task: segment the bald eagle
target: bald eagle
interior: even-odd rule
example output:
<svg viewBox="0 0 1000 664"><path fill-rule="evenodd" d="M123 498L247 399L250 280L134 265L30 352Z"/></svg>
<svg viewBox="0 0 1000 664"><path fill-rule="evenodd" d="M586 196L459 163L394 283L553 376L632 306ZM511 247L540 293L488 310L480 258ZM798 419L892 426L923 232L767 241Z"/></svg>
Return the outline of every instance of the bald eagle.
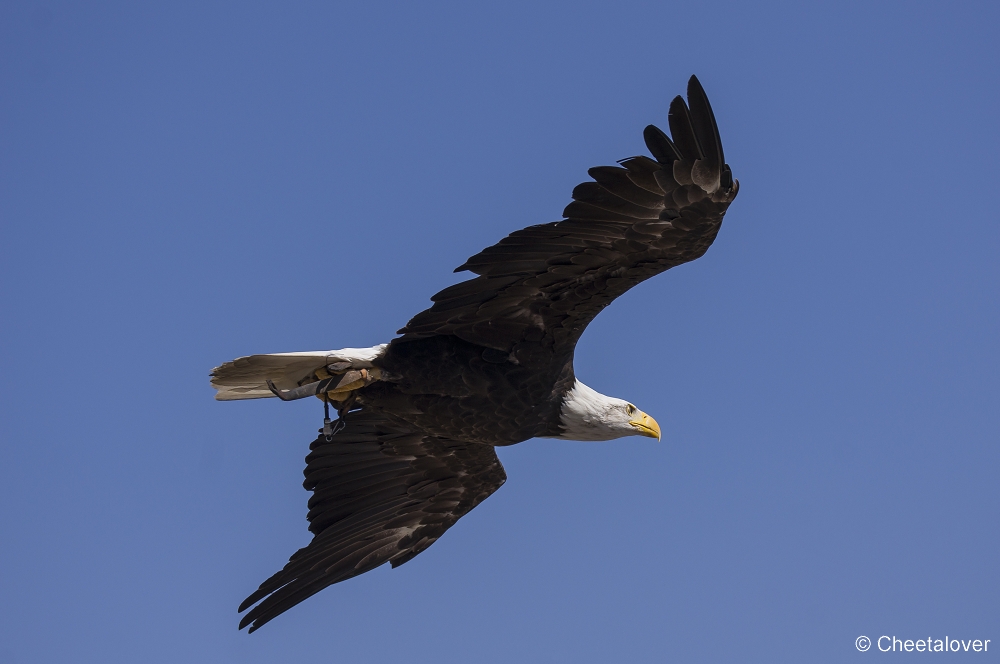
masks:
<svg viewBox="0 0 1000 664"><path fill-rule="evenodd" d="M529 226L476 254L455 270L479 275L433 295L433 306L417 315L389 342L371 348L244 356L213 369L211 379L219 400L320 397L328 413L306 459L304 487L311 492L308 519L314 538L238 607L251 632L326 587L389 563L395 568L424 551L461 518L499 488L507 478L494 449L540 436L600 442L632 435L660 438L658 422L629 402L598 393L578 380L573 369L574 348L585 328L614 299L645 279L702 256L713 242L739 186L725 160L716 121L702 86L693 75L687 86L688 104L678 95L669 106L670 138L653 124L644 129L644 140L653 158L638 156L588 170L593 180L576 186L562 221ZM333 422L328 414L331 404L339 415Z"/></svg>

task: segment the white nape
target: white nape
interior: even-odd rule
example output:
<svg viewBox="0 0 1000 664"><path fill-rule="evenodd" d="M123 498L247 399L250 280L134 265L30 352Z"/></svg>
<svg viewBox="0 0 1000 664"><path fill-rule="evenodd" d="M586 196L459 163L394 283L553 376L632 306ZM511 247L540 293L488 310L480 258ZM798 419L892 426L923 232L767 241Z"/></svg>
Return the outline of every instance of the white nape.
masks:
<svg viewBox="0 0 1000 664"><path fill-rule="evenodd" d="M561 423L565 432L554 438L584 441L605 441L636 434L636 429L630 424L629 403L624 400L604 395L576 380L573 388L565 395L561 411Z"/></svg>

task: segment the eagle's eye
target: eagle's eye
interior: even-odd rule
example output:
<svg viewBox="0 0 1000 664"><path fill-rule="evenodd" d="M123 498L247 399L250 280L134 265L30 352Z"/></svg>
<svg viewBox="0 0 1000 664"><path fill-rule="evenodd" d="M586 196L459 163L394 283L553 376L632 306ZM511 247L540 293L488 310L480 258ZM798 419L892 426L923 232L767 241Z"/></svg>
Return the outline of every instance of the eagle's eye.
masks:
<svg viewBox="0 0 1000 664"><path fill-rule="evenodd" d="M636 410L635 406L631 405L633 404L628 404L626 407L626 411L629 416L631 416L635 414Z"/></svg>

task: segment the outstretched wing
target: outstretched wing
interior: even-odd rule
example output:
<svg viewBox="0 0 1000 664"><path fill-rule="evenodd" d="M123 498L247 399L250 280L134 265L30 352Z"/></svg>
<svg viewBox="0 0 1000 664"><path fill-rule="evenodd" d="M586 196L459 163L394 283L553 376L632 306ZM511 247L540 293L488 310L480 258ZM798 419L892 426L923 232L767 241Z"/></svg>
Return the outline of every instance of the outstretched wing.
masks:
<svg viewBox="0 0 1000 664"><path fill-rule="evenodd" d="M468 270L481 275L438 292L432 299L436 304L414 317L400 333L406 335L397 341L443 334L454 335L469 342L515 354L539 343L550 348L571 349L589 322L614 299L643 280L703 255L717 235L725 212L739 187L725 161L715 118L700 82L692 75L688 85L689 107L679 95L671 103L668 117L673 140L651 124L644 132L645 141L655 160L640 156L621 161L622 167L596 167L588 171L595 181L581 184L573 192L574 201L563 211L566 220L524 228L477 254L455 271Z"/></svg>
<svg viewBox="0 0 1000 664"><path fill-rule="evenodd" d="M327 442L322 435L313 442L306 463L304 487L312 492L308 516L314 541L294 554L282 570L271 577L240 605L240 612L260 602L243 617L240 628L250 625L250 632L326 587L371 570L389 561L396 568L432 545L447 529L499 488L507 478L492 446L431 437L381 414L358 411L346 415L346 428Z"/></svg>

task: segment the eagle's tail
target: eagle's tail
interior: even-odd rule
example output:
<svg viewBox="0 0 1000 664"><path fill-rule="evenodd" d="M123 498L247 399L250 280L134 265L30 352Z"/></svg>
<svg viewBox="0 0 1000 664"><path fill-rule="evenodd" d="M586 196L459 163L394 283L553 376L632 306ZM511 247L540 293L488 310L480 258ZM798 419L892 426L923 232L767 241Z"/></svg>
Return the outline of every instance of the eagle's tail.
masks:
<svg viewBox="0 0 1000 664"><path fill-rule="evenodd" d="M337 373L353 369L367 369L373 367L372 362L385 353L387 343L369 348L348 348L337 350L254 355L241 357L217 367L211 371L211 384L217 391L215 398L219 400L235 400L264 398L276 396L266 383L270 380L279 390L292 390L314 376L317 371L328 369Z"/></svg>

